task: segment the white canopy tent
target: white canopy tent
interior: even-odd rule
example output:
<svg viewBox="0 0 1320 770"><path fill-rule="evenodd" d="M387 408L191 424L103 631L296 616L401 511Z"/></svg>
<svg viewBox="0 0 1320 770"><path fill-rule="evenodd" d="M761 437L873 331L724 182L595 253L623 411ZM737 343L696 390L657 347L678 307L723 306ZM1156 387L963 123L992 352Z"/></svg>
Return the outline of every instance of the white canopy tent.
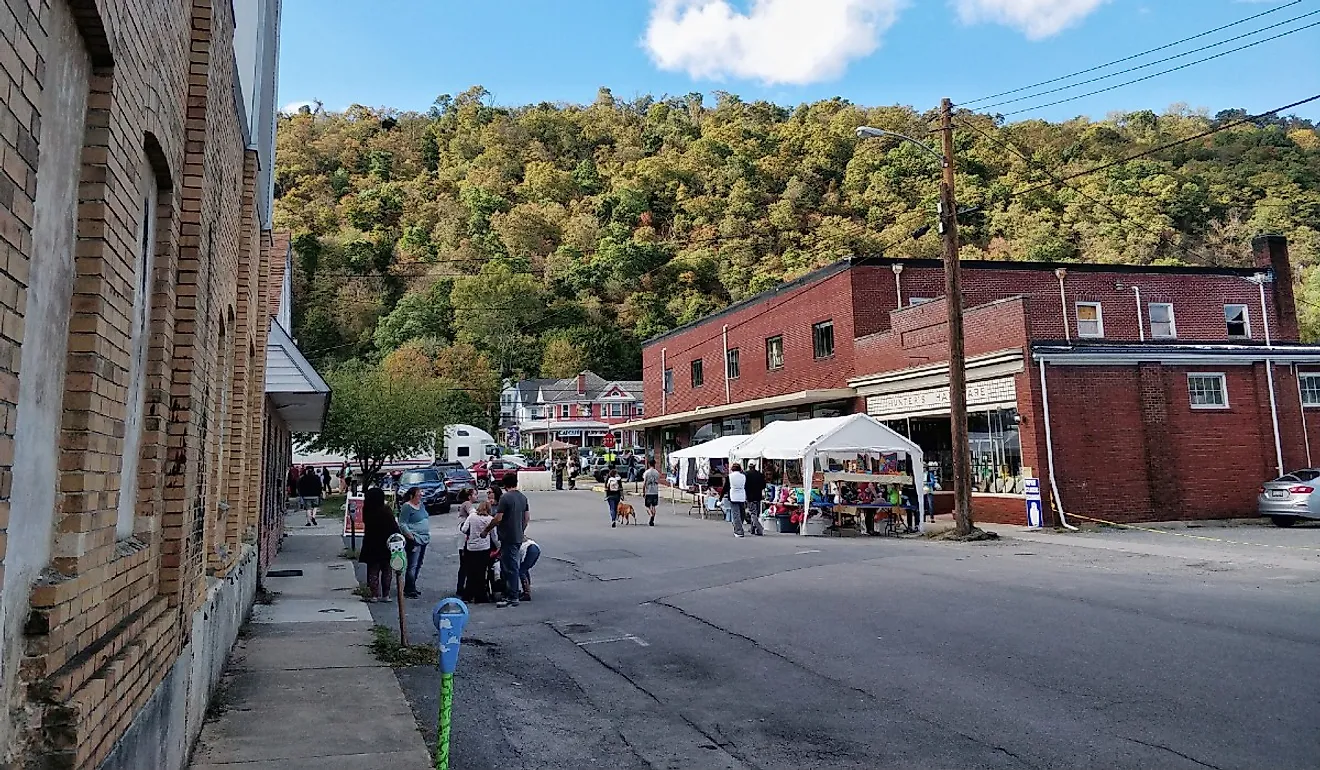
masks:
<svg viewBox="0 0 1320 770"><path fill-rule="evenodd" d="M765 460L801 460L805 485L811 485L817 458L840 457L860 454L899 453L907 456L914 471L919 526L924 529L924 499L920 484L924 467L922 450L919 446L868 415L856 414L838 417L774 422L749 438L730 449L730 461Z"/></svg>
<svg viewBox="0 0 1320 770"><path fill-rule="evenodd" d="M685 489L695 484L695 478L688 478L690 467L703 462L707 463L712 459L725 459L730 457L733 450L751 437L744 435L728 435L669 453L667 459L669 464L676 467L677 486ZM693 459L694 463L687 462Z"/></svg>

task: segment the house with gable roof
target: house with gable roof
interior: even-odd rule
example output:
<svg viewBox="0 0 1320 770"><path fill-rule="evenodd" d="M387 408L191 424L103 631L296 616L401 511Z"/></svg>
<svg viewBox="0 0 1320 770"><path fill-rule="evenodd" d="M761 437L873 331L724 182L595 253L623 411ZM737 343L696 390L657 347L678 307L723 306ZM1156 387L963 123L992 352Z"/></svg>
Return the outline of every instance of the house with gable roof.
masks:
<svg viewBox="0 0 1320 770"><path fill-rule="evenodd" d="M607 433L614 433L616 446L625 447L637 446L641 436L633 430L619 431L614 426L644 417L642 386L640 381L610 381L590 371L582 371L576 377L560 379L529 379L508 383L501 396L502 424L506 438L517 435L517 447L530 449L556 439L579 447L602 447Z"/></svg>

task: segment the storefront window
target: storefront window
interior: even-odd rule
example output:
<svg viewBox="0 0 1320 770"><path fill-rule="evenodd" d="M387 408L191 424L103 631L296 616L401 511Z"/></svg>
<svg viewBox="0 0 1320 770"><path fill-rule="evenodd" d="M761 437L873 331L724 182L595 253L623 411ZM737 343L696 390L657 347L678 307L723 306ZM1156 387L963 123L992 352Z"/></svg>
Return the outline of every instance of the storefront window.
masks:
<svg viewBox="0 0 1320 770"><path fill-rule="evenodd" d="M749 416L744 415L724 419L720 427L720 436L741 435L748 435L751 433Z"/></svg>
<svg viewBox="0 0 1320 770"><path fill-rule="evenodd" d="M977 412L969 415L969 440L972 458L972 477L974 492L1020 494L1022 490L1021 471L1021 448L1016 409L1001 409L987 412Z"/></svg>
<svg viewBox="0 0 1320 770"><path fill-rule="evenodd" d="M715 423L705 423L696 429L692 434L690 445L700 444L718 437L718 432Z"/></svg>

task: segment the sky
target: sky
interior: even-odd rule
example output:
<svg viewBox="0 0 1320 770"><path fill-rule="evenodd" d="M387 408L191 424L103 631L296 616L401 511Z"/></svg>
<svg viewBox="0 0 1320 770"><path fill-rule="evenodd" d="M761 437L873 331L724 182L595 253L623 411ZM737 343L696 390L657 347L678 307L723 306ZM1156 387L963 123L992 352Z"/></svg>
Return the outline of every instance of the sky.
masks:
<svg viewBox="0 0 1320 770"><path fill-rule="evenodd" d="M1320 0L283 0L279 103L287 108L318 99L327 110L341 110L352 104L423 111L441 94L456 94L474 85L484 85L497 105L514 106L545 101L590 103L603 85L621 99L720 91L790 105L838 96L863 106L901 104L929 110L947 96L958 104L1004 114L1011 120L1040 118L1056 121L1083 115L1099 119L1114 111L1164 110L1177 103L1212 113L1232 107L1260 113L1320 93L1320 25L1171 73L1053 106L1046 104L1156 73L1320 21ZM982 99L1145 51L1267 11L1262 17L1166 50L1077 78L1097 77L1280 24L1276 28L1120 76L1038 97L1030 90L995 99ZM1320 100L1288 112L1320 121ZM1065 87L1074 81L1061 81L1038 90Z"/></svg>

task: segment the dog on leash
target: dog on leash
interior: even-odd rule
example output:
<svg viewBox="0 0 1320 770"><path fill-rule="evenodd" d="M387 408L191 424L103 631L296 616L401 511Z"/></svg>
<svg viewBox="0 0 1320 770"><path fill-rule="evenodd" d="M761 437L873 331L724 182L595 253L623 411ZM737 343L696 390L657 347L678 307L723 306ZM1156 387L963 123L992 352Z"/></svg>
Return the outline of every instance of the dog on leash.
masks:
<svg viewBox="0 0 1320 770"><path fill-rule="evenodd" d="M624 502L619 502L617 509L617 514L620 521L626 524L636 524L637 520L634 508L631 504Z"/></svg>

